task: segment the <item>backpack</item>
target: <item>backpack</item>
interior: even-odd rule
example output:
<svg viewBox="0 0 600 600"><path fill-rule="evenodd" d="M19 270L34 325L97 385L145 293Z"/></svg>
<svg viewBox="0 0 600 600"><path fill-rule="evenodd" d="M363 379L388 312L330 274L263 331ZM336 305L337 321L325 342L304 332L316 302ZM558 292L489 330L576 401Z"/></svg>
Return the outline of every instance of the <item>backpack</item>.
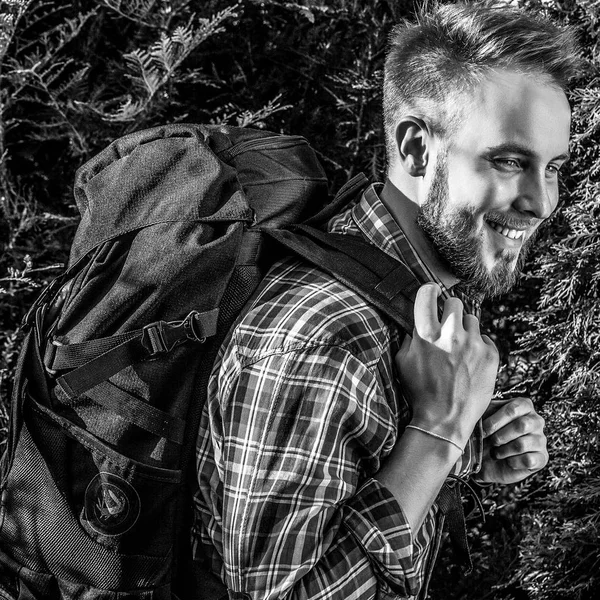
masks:
<svg viewBox="0 0 600 600"><path fill-rule="evenodd" d="M175 124L137 132L118 139L77 171L74 193L81 216L66 271L47 286L23 320L25 336L14 379L8 441L0 466L0 599L164 600L226 597L226 588L200 563L191 564L190 536L196 435L211 368L220 344L270 266L284 252L291 252L319 266L371 301L407 331L412 331L412 303L419 284L408 268L357 237L325 233L327 220L358 197L368 183L363 175L353 179L331 200L327 192L327 180L316 156L304 138L231 127Z"/></svg>

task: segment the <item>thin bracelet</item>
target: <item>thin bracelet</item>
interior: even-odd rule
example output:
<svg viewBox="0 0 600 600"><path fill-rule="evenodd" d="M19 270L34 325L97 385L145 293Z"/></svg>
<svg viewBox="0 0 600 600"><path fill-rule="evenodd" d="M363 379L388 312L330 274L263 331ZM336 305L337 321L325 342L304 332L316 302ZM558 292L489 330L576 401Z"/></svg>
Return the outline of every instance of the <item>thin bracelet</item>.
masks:
<svg viewBox="0 0 600 600"><path fill-rule="evenodd" d="M459 444L452 440L448 438L430 431L411 424L410 424L405 427L407 428L411 428L422 432L426 434L436 438L447 442L451 444L460 450L461 454L465 451Z"/></svg>

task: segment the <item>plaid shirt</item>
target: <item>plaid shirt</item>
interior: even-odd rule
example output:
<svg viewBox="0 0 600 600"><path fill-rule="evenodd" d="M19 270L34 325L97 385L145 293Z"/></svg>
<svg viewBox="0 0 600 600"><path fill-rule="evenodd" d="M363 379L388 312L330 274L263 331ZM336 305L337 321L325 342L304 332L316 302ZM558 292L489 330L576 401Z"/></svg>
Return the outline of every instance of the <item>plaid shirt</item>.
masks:
<svg viewBox="0 0 600 600"><path fill-rule="evenodd" d="M423 597L439 544L444 517L434 504L419 531L412 532L395 497L374 478L384 457L388 455L410 418L409 406L395 385L394 357L402 342L397 328L353 292L319 270L294 259L284 259L271 269L253 306L225 342L216 361L199 430L197 456L199 490L195 498L194 551L196 558L207 557L235 598L319 600ZM376 187L371 186L357 203L331 222L330 230L351 235L361 234L390 255L402 259L422 282L435 280L378 197ZM477 431L453 472L466 476L480 468L481 430ZM467 310L477 313L478 307L464 297ZM442 286L444 297L450 293Z"/></svg>

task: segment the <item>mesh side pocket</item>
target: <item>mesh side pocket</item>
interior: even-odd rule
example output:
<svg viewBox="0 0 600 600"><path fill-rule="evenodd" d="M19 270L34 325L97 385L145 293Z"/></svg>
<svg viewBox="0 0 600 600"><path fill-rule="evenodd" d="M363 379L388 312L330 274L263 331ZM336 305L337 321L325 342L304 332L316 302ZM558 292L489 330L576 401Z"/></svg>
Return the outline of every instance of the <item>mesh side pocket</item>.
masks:
<svg viewBox="0 0 600 600"><path fill-rule="evenodd" d="M5 518L2 533L14 560L33 572L48 573L65 582L85 582L90 588L149 591L169 585L168 576L171 564L171 531L173 515L164 512L163 499L150 498L139 482L154 474L165 478L162 487L175 493L181 474L132 464L127 460L120 461L109 452L103 454L97 444L86 439L77 440L96 466L96 474L88 478L86 486L82 481L73 489L67 484L74 479L67 473L58 471L52 463L64 464L61 459L69 451L68 444L74 441L73 431L63 431L39 406L28 410L27 424L23 425L12 468L8 476ZM91 535L80 517L86 514L86 497L93 502L102 499L93 517L97 519L95 536ZM103 513L112 517L107 521L98 520ZM132 499L131 488L138 495L139 503ZM156 495L157 484L153 481L151 494ZM101 474L109 472L109 467L114 470L108 477Z"/></svg>

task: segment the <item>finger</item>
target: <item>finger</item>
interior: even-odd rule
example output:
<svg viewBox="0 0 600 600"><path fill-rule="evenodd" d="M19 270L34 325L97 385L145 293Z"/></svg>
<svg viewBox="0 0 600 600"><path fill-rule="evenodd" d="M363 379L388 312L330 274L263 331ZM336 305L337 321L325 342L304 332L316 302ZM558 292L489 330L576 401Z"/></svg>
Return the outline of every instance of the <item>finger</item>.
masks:
<svg viewBox="0 0 600 600"><path fill-rule="evenodd" d="M494 413L484 419L483 424L484 436L488 437L495 434L512 423L513 427L504 431L502 435L496 435L496 439L498 444L506 442L515 437L531 431L523 428L530 422L526 420L520 422L525 415L534 415L536 419L543 428L543 420L534 410L533 405L529 399L525 398L514 398L501 405Z"/></svg>
<svg viewBox="0 0 600 600"><path fill-rule="evenodd" d="M492 433L488 432L493 428L493 424L490 428L489 422L495 415L486 418L483 425L485 434L484 435L492 445L498 446L510 443L511 441L516 440L525 436L544 436L544 422L542 418L535 414L526 414L511 421L506 425Z"/></svg>
<svg viewBox="0 0 600 600"><path fill-rule="evenodd" d="M529 434L512 439L508 442L502 444L494 445L490 448L490 455L495 459L506 459L510 457L532 452L547 454L546 441L545 435L541 434Z"/></svg>
<svg viewBox="0 0 600 600"><path fill-rule="evenodd" d="M505 459L505 463L512 469L516 471L526 471L530 474L540 470L545 467L548 461L548 456L541 452L529 452L527 453L511 456Z"/></svg>
<svg viewBox="0 0 600 600"><path fill-rule="evenodd" d="M401 346L395 357L396 363L399 369L402 361L408 352L411 346L412 338L408 333L403 338Z"/></svg>
<svg viewBox="0 0 600 600"><path fill-rule="evenodd" d="M444 327L449 327L455 330L459 325L462 330L464 306L461 300L454 297L450 297L445 300L441 326Z"/></svg>
<svg viewBox="0 0 600 600"><path fill-rule="evenodd" d="M482 340L488 345L492 347L496 352L497 354L497 348L494 342L488 335L484 334L482 334Z"/></svg>
<svg viewBox="0 0 600 600"><path fill-rule="evenodd" d="M441 292L440 286L431 282L420 287L417 293L414 306L414 313L415 329L419 336L426 339L435 339L439 336L440 324L438 317L437 299Z"/></svg>
<svg viewBox="0 0 600 600"><path fill-rule="evenodd" d="M466 313L463 316L463 326L466 331L471 334L479 334L480 330L479 319L473 315Z"/></svg>

